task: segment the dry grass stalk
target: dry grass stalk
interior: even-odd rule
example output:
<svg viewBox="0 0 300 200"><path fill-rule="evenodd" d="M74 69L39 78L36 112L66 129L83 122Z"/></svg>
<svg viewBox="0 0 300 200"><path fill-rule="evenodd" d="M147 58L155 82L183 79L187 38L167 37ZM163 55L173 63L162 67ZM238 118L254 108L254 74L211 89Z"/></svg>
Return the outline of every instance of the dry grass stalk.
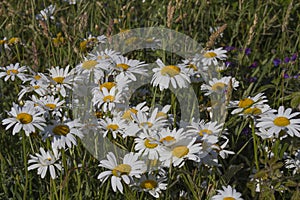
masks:
<svg viewBox="0 0 300 200"><path fill-rule="evenodd" d="M249 37L246 43L246 47L250 44L253 38L254 34L254 30L257 24L258 20L257 13L255 13L254 18L253 25L250 27L249 32Z"/></svg>
<svg viewBox="0 0 300 200"><path fill-rule="evenodd" d="M175 6L172 6L172 1L170 1L168 5L167 12L167 27L170 28L171 28L172 23L175 10Z"/></svg>
<svg viewBox="0 0 300 200"><path fill-rule="evenodd" d="M282 32L285 32L286 31L289 20L289 19L291 12L291 11L293 7L293 0L291 0L291 1L287 9L286 14L284 18L284 20L282 26Z"/></svg>
<svg viewBox="0 0 300 200"><path fill-rule="evenodd" d="M209 36L209 40L206 44L205 50L206 48L206 50L209 49L214 46L215 41L221 34L222 33L223 33L227 26L227 24L225 24L221 26L218 30L211 34L210 38Z"/></svg>

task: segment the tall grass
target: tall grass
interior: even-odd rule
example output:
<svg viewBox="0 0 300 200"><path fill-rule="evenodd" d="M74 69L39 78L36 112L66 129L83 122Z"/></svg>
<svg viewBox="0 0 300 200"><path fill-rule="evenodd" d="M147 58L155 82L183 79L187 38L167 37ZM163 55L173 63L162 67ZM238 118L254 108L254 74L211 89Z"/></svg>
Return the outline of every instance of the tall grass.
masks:
<svg viewBox="0 0 300 200"><path fill-rule="evenodd" d="M29 66L36 71L45 72L52 66L74 66L82 61L92 47L80 48L80 43L91 34L95 36L104 34L108 37L128 29L155 26L166 27L185 34L199 42L204 47L210 36L209 28L228 24L221 37L217 38L213 47L233 46L237 49L228 53L228 60L233 64L222 74L233 76L240 81L240 88L233 92L231 99L238 99L261 92L265 93L269 100L269 105L276 107L283 105L299 110L299 79L283 79L283 72L292 75L299 73L299 62L278 67L272 63L275 58L283 59L299 51L300 47L300 16L298 12L300 3L292 0L223 1L219 0L196 0L156 1L152 0L140 1L88 1L82 0L73 5L61 1L3 0L0 9L0 39L21 38L19 43L9 45L10 50L5 50L4 45L0 45L0 67L19 62ZM280 173L284 152L291 152L300 146L299 140L287 139L273 146L275 155L270 161L261 149L254 155L252 150L258 146L272 146L266 140L262 145L248 126L252 124L251 120L243 121L237 116L233 116L225 123L229 133L230 147L236 154L221 162L221 167L209 169L205 167L191 170L189 163L182 169L172 171L164 199L178 199L181 190L188 191L187 196L180 199L209 199L220 186L229 184L236 185L236 189L243 194L244 199L290 199L299 197L299 175L290 182L292 175L283 177ZM80 143L70 151L63 153L64 172L59 179L53 180L49 178L42 179L33 172L26 169L28 156L38 151L39 146L46 146L38 137L27 137L18 134L14 136L1 125L0 134L0 199L89 199L153 199L150 195L126 189L124 195L113 193L109 182L103 184L96 178L101 170L98 166L99 162ZM0 112L1 120L7 117L6 111L9 111L18 93L18 86L21 82L5 82L0 79ZM56 4L55 20L42 22L34 17L43 9L51 4ZM266 184L262 189L262 194L255 193L255 184L249 177L254 167L259 173L255 176L266 178ZM130 52L128 56L137 56L143 60L152 59L143 57L143 52ZM168 56L168 52L155 52L151 57ZM53 40L60 33L63 39L56 44ZM251 48L251 55L245 55L245 48ZM209 106L209 102L201 101L203 107ZM256 61L257 66L249 68ZM199 90L200 85L194 87ZM201 185L205 182L206 186Z"/></svg>

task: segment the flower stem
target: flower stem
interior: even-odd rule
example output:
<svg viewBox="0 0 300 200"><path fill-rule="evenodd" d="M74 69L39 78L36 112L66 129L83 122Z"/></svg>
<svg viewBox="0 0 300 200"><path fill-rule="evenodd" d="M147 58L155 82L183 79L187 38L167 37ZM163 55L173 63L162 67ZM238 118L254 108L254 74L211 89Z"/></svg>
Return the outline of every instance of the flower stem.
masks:
<svg viewBox="0 0 300 200"><path fill-rule="evenodd" d="M257 154L258 150L257 143L257 137L255 133L255 128L253 119L250 120L252 132L253 141L254 153L255 162L257 171L259 170L258 156Z"/></svg>
<svg viewBox="0 0 300 200"><path fill-rule="evenodd" d="M23 159L25 171L25 183L23 196L23 200L26 200L27 196L28 180L28 174L27 159L26 143L25 139L26 141L26 136L24 132L22 134L22 141L23 155Z"/></svg>

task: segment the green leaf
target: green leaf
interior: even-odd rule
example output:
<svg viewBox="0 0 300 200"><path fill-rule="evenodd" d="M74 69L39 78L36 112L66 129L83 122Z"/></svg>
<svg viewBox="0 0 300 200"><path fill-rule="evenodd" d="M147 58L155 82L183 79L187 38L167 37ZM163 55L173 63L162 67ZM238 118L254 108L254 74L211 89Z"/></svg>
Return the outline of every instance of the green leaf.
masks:
<svg viewBox="0 0 300 200"><path fill-rule="evenodd" d="M299 200L300 198L300 190L296 190L293 194L293 197L292 195L291 200Z"/></svg>
<svg viewBox="0 0 300 200"><path fill-rule="evenodd" d="M297 108L300 104L300 94L299 96L297 95L293 97L290 103L291 107L293 108Z"/></svg>

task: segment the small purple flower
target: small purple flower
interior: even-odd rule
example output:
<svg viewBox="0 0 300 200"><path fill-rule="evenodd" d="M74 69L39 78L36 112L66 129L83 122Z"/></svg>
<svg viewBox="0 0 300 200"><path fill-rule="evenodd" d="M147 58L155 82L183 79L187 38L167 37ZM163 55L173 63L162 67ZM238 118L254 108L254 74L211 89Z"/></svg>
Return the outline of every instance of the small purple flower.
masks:
<svg viewBox="0 0 300 200"><path fill-rule="evenodd" d="M289 57L285 57L284 60L285 63L289 63L290 59Z"/></svg>
<svg viewBox="0 0 300 200"><path fill-rule="evenodd" d="M255 61L248 67L252 69L257 67L258 65L259 64Z"/></svg>
<svg viewBox="0 0 300 200"><path fill-rule="evenodd" d="M225 49L227 51L231 51L237 49L233 46L226 46Z"/></svg>
<svg viewBox="0 0 300 200"><path fill-rule="evenodd" d="M250 48L246 48L245 51L245 55L250 55L251 53L251 49Z"/></svg>
<svg viewBox="0 0 300 200"><path fill-rule="evenodd" d="M294 53L291 58L291 59L289 60L294 61L296 60L298 55L296 54L298 53Z"/></svg>
<svg viewBox="0 0 300 200"><path fill-rule="evenodd" d="M251 77L247 80L251 83L258 81L257 80L257 78L255 77Z"/></svg>
<svg viewBox="0 0 300 200"><path fill-rule="evenodd" d="M281 62L281 60L277 58L276 57L273 61L273 63L275 67L279 66L279 65Z"/></svg>
<svg viewBox="0 0 300 200"><path fill-rule="evenodd" d="M232 65L232 62L228 61L226 61L225 64L226 67L228 67Z"/></svg>
<svg viewBox="0 0 300 200"><path fill-rule="evenodd" d="M248 127L246 127L242 130L242 134L246 136L252 135L251 134L251 129Z"/></svg>
<svg viewBox="0 0 300 200"><path fill-rule="evenodd" d="M286 73L284 73L283 78L286 79L291 77Z"/></svg>

